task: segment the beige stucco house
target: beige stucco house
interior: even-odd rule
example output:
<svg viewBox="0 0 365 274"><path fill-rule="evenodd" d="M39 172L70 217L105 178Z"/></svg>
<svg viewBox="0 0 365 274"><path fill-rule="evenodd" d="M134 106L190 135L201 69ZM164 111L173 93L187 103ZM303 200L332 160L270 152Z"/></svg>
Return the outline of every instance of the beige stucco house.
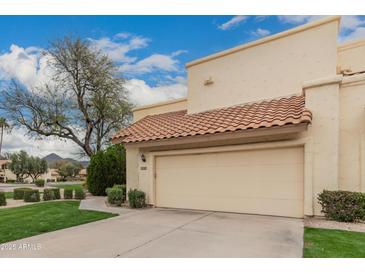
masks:
<svg viewBox="0 0 365 274"><path fill-rule="evenodd" d="M136 188L146 191L148 203L158 207L183 208L296 217L321 214L316 195L325 189L336 190L365 191L365 41L357 41L338 45L340 16L330 17L196 60L186 64L188 76L188 98L138 108L134 110L134 123L129 127L118 132L113 138L113 143L124 143L127 151L127 189Z"/></svg>
<svg viewBox="0 0 365 274"><path fill-rule="evenodd" d="M10 160L0 160L0 183L5 182L9 180L16 180L16 176L8 167L9 162L10 164ZM59 176L57 169L48 169L46 173L40 175L39 179L43 179L46 181L57 182L57 179ZM28 177L24 179L25 184L26 183L31 183L31 181L32 181L30 177Z"/></svg>

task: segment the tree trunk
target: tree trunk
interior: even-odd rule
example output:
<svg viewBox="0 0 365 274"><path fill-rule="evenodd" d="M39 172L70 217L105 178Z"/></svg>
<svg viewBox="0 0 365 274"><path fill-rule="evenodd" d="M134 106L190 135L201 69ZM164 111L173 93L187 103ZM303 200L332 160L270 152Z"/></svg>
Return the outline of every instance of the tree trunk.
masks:
<svg viewBox="0 0 365 274"><path fill-rule="evenodd" d="M1 157L2 146L3 140L3 136L4 126L1 126L1 130L0 143L0 159Z"/></svg>

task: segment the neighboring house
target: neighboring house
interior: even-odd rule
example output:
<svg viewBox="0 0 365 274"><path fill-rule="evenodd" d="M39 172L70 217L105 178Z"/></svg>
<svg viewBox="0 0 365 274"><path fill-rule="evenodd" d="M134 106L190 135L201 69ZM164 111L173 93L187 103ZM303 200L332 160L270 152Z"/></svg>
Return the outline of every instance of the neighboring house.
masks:
<svg viewBox="0 0 365 274"><path fill-rule="evenodd" d="M80 178L86 178L87 176L87 169L82 169L78 172L80 173L78 174Z"/></svg>
<svg viewBox="0 0 365 274"><path fill-rule="evenodd" d="M8 169L8 164L11 162L8 160L0 160L0 183L3 183L7 181L8 180L16 180L16 175Z"/></svg>
<svg viewBox="0 0 365 274"><path fill-rule="evenodd" d="M57 169L53 169L51 168L47 170L47 173L41 175L40 178L44 179L47 182L57 182L57 179L60 177Z"/></svg>
<svg viewBox="0 0 365 274"><path fill-rule="evenodd" d="M4 183L6 180L5 170L7 167L7 160L1 160L0 158L0 183Z"/></svg>
<svg viewBox="0 0 365 274"><path fill-rule="evenodd" d="M337 45L340 16L327 18L190 62L186 65L188 76L188 98L138 108L134 110L134 124L113 136L113 143L124 143L127 155L127 189L136 188L146 191L148 203L160 207L182 208L299 217L306 215L320 215L321 208L317 201L317 195L325 189L334 190L365 191L365 40Z"/></svg>
<svg viewBox="0 0 365 274"><path fill-rule="evenodd" d="M10 162L10 160L0 160L0 183L5 182L8 180L16 180L16 176L9 168L8 170L8 165ZM59 176L57 169L48 169L46 173L43 174L38 177L47 181L57 182L57 179ZM31 182L31 178L29 177L24 179L25 183L29 183Z"/></svg>

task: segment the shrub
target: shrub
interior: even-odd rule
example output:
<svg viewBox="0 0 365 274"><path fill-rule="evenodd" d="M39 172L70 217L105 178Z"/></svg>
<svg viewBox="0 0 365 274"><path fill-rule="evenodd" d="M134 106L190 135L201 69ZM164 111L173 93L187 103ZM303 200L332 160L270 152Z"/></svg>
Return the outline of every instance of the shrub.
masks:
<svg viewBox="0 0 365 274"><path fill-rule="evenodd" d="M44 187L45 183L46 182L42 179L38 179L34 181L35 185L38 187Z"/></svg>
<svg viewBox="0 0 365 274"><path fill-rule="evenodd" d="M59 188L52 188L54 195L54 199L59 200L57 199L61 199L60 190Z"/></svg>
<svg viewBox="0 0 365 274"><path fill-rule="evenodd" d="M14 179L8 179L7 178L6 183L10 183L8 184L12 183L16 183L16 180Z"/></svg>
<svg viewBox="0 0 365 274"><path fill-rule="evenodd" d="M325 217L328 219L334 220L342 222L353 222L363 220L365 220L365 193L344 191L329 191L325 190L318 195L318 200L322 208L321 212L324 213Z"/></svg>
<svg viewBox="0 0 365 274"><path fill-rule="evenodd" d="M64 188L64 199L73 199L73 189L71 188Z"/></svg>
<svg viewBox="0 0 365 274"><path fill-rule="evenodd" d="M55 182L55 179L51 179L49 178L45 181L50 182Z"/></svg>
<svg viewBox="0 0 365 274"><path fill-rule="evenodd" d="M43 200L46 201L53 200L55 199L54 190L49 188L48 189L44 189L43 196Z"/></svg>
<svg viewBox="0 0 365 274"><path fill-rule="evenodd" d="M128 198L129 206L132 208L141 208L145 206L145 193L142 191L135 189L133 190L129 190L128 194Z"/></svg>
<svg viewBox="0 0 365 274"><path fill-rule="evenodd" d="M125 148L121 145L112 145L105 150L107 151L100 151L95 154L91 157L90 163L87 169L87 180L88 190L94 195L98 196L102 196L106 194L105 189L111 187L115 184L125 184L126 178L125 165Z"/></svg>
<svg viewBox="0 0 365 274"><path fill-rule="evenodd" d="M122 188L116 185L115 186L111 188L107 188L106 191L108 198L108 203L115 205L120 206L124 200L124 197Z"/></svg>
<svg viewBox="0 0 365 274"><path fill-rule="evenodd" d="M40 195L39 190L31 189L27 190L25 190L24 193L24 201L27 202L39 202L40 200Z"/></svg>
<svg viewBox="0 0 365 274"><path fill-rule="evenodd" d="M5 193L1 191L0 192L0 206L6 206L7 205Z"/></svg>
<svg viewBox="0 0 365 274"><path fill-rule="evenodd" d="M17 188L13 190L14 196L13 194L13 199L16 200L23 200L24 198L24 192L28 190L33 190L30 188Z"/></svg>
<svg viewBox="0 0 365 274"><path fill-rule="evenodd" d="M78 187L74 189L75 191L75 199L81 200L85 199L85 193L82 187Z"/></svg>

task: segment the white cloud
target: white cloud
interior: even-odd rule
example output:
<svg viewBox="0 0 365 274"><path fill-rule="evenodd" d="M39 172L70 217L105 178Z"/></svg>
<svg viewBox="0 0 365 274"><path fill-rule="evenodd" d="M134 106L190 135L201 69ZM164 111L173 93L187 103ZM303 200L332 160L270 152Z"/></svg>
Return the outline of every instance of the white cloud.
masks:
<svg viewBox="0 0 365 274"><path fill-rule="evenodd" d="M259 16L255 16L255 21L260 22L264 21L268 16L266 15L257 15Z"/></svg>
<svg viewBox="0 0 365 274"><path fill-rule="evenodd" d="M351 15L346 15L341 17L339 42L341 42L350 40L354 40L358 39L365 38L364 28L365 24L365 20L359 16ZM293 24L301 24L309 22L324 17L324 16L299 15L295 16L277 16L281 22Z"/></svg>
<svg viewBox="0 0 365 274"><path fill-rule="evenodd" d="M287 16L278 16L279 20L284 23L295 24L301 24L310 22L324 17L326 16L316 15L291 15ZM341 31L351 30L355 30L358 27L365 24L365 20L362 19L358 16L352 15L341 16Z"/></svg>
<svg viewBox="0 0 365 274"><path fill-rule="evenodd" d="M251 32L251 34L257 37L263 37L269 35L271 32L270 31L266 29L259 28L256 30Z"/></svg>
<svg viewBox="0 0 365 274"><path fill-rule="evenodd" d="M17 152L21 150L25 150L28 154L43 157L51 153L56 153L62 157L70 157L78 160L78 155L74 153L80 150L78 146L69 140L60 140L53 138L49 138L41 140L37 139L31 138L27 135L25 130L15 128L9 133L4 133L3 153L9 152L10 153Z"/></svg>
<svg viewBox="0 0 365 274"><path fill-rule="evenodd" d="M319 15L285 15L283 16L278 16L279 20L284 23L293 24L301 24L313 21L321 18L325 16Z"/></svg>
<svg viewBox="0 0 365 274"><path fill-rule="evenodd" d="M47 65L49 61L49 57L41 54L42 49L34 47L24 48L14 44L10 47L9 51L1 55L0 56L0 80L8 80L13 78L17 79L29 88L33 87L45 81L50 79L51 73Z"/></svg>
<svg viewBox="0 0 365 274"><path fill-rule="evenodd" d="M362 20L359 16L355 16L351 15L352 16L342 16L341 21L341 29L344 30L356 30L356 28L364 24L365 24L365 20Z"/></svg>
<svg viewBox="0 0 365 274"><path fill-rule="evenodd" d="M119 41L123 36L125 40L125 38L130 37L125 33L119 33L116 38L120 39L112 39L105 37L99 39L95 39L89 38L89 40L94 48L103 52L107 54L110 58L116 62L133 62L137 59L135 57L126 56L130 51L147 47L148 45L149 39L143 37L137 36L133 37L127 41Z"/></svg>
<svg viewBox="0 0 365 274"><path fill-rule="evenodd" d="M130 33L126 32L121 32L116 34L112 37L115 39L126 39L130 37L131 35Z"/></svg>
<svg viewBox="0 0 365 274"><path fill-rule="evenodd" d="M129 98L135 105L140 106L148 104L156 103L172 99L176 99L185 97L187 92L187 88L185 84L186 83L182 83L182 79L178 82L168 85L153 87L149 86L145 81L137 79L131 79L126 82L126 88L129 92Z"/></svg>
<svg viewBox="0 0 365 274"><path fill-rule="evenodd" d="M249 17L245 16L239 15L240 16L235 16L228 21L218 26L219 29L224 30L228 30L233 28L237 26L248 18Z"/></svg>
<svg viewBox="0 0 365 274"><path fill-rule="evenodd" d="M160 71L175 72L179 70L178 66L179 60L172 58L177 55L174 55L153 54L148 57L142 59L135 63L127 63L120 66L120 71L128 75L137 74L151 73L153 71Z"/></svg>
<svg viewBox="0 0 365 274"><path fill-rule="evenodd" d="M358 28L349 34L347 35L340 36L340 42L350 41L353 40L364 39L365 37L365 27L358 27Z"/></svg>
<svg viewBox="0 0 365 274"><path fill-rule="evenodd" d="M180 56L178 55L184 54L189 52L186 50L178 50L176 51L170 54L172 55L169 56L173 57Z"/></svg>

